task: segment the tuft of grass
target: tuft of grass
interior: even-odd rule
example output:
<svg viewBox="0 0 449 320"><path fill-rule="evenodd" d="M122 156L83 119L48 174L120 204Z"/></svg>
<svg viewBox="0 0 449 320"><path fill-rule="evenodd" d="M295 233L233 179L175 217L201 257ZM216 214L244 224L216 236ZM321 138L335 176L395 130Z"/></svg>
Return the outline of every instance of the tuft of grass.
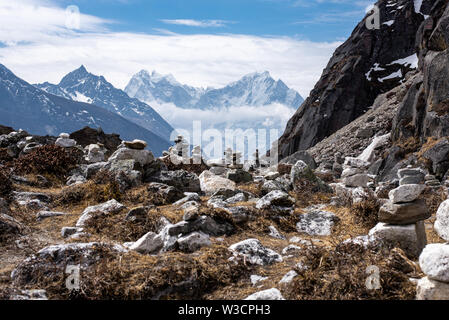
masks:
<svg viewBox="0 0 449 320"><path fill-rule="evenodd" d="M366 249L360 246L346 245L341 245L334 248L311 246L304 250L302 263L307 267L303 269L296 269L298 276L294 279L292 285L287 289L286 297L290 299L305 300L413 300L416 293L416 287L409 279L408 275L391 262L390 255L386 252L377 252L371 249ZM381 288L377 290L371 290L365 285L369 275L366 269L371 266L379 267L379 276Z"/></svg>
<svg viewBox="0 0 449 320"><path fill-rule="evenodd" d="M377 225L378 221L378 213L380 208L380 204L374 196L372 196L367 199L357 203L352 204L350 208L352 214L354 218L354 223L359 224L365 228L370 229Z"/></svg>

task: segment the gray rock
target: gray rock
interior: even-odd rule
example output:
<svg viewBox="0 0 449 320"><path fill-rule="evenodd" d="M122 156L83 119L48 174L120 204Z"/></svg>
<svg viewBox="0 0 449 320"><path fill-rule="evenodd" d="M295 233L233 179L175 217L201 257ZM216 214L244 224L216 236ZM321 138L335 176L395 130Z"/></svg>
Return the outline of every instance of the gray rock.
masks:
<svg viewBox="0 0 449 320"><path fill-rule="evenodd" d="M259 265L269 265L274 263L283 261L282 257L274 251L265 247L261 244L259 240L255 239L248 239L232 245L228 248L233 254L235 258L240 256L244 258L247 263Z"/></svg>
<svg viewBox="0 0 449 320"><path fill-rule="evenodd" d="M431 214L428 209L425 201L420 199L412 202L395 204L390 201L388 201L380 208L379 213L379 221L390 224L396 224L403 225L412 224L422 220L425 220L431 217Z"/></svg>
<svg viewBox="0 0 449 320"><path fill-rule="evenodd" d="M397 175L398 173L398 177L401 179L408 177L413 177L424 180L425 174L426 176L425 171L419 168L406 168L402 169L399 169Z"/></svg>
<svg viewBox="0 0 449 320"><path fill-rule="evenodd" d="M98 262L104 254L104 250L118 254L125 253L127 250L122 246L96 242L91 243L72 243L49 246L43 249L21 262L11 274L11 278L15 286L31 284L36 280L36 276L40 277L43 274L52 277L58 277L64 274L66 269L67 265L79 265L82 272Z"/></svg>
<svg viewBox="0 0 449 320"><path fill-rule="evenodd" d="M167 231L170 236L174 236L185 235L189 234L193 232L200 231L206 234L217 237L219 236L231 234L234 230L234 227L227 222L218 222L212 218L208 216L202 216L197 219L192 221L183 221L178 223L174 225L169 226Z"/></svg>
<svg viewBox="0 0 449 320"><path fill-rule="evenodd" d="M409 184L405 185L402 185L397 188L390 191L389 193L389 197L392 202L396 204L399 203L413 202L414 201L421 195L425 188L425 186L424 185L416 184Z"/></svg>
<svg viewBox="0 0 449 320"><path fill-rule="evenodd" d="M192 201L200 202L201 200L201 199L197 193L192 193L186 192L184 193L185 197L179 200L172 205L177 206L181 206L186 203Z"/></svg>
<svg viewBox="0 0 449 320"><path fill-rule="evenodd" d="M1 213L0 214L0 239L4 239L11 235L17 235L22 233L23 229L23 227L21 223L20 223L15 219L8 215Z"/></svg>
<svg viewBox="0 0 449 320"><path fill-rule="evenodd" d="M175 187L160 183L150 183L147 188L150 193L154 195L153 198L153 204L158 205L164 205L171 204L183 198L184 195L183 192L176 188Z"/></svg>
<svg viewBox="0 0 449 320"><path fill-rule="evenodd" d="M47 294L45 290L21 290L20 293L11 295L9 300L17 301L26 300L33 301L37 301L48 300Z"/></svg>
<svg viewBox="0 0 449 320"><path fill-rule="evenodd" d="M124 141L123 143L127 148L137 150L142 150L146 148L147 147L147 143L145 141L136 139L132 141Z"/></svg>
<svg viewBox="0 0 449 320"><path fill-rule="evenodd" d="M65 137L63 138L61 137L56 140L55 144L61 147L68 148L70 148L76 146L76 141L72 139L66 138Z"/></svg>
<svg viewBox="0 0 449 320"><path fill-rule="evenodd" d="M278 190L269 193L257 201L256 206L257 209L267 209L273 206L290 207L294 206L295 202L296 201L285 192Z"/></svg>
<svg viewBox="0 0 449 320"><path fill-rule="evenodd" d="M81 231L83 230L82 228L72 227L63 227L61 230L61 235L63 238L67 238L77 233L83 232Z"/></svg>
<svg viewBox="0 0 449 320"><path fill-rule="evenodd" d="M251 182L254 180L253 179L252 175L248 172L244 170L240 169L235 169L227 172L227 179L228 179L235 182L236 183L244 183Z"/></svg>
<svg viewBox="0 0 449 320"><path fill-rule="evenodd" d="M178 245L180 250L186 252L194 252L202 248L203 247L209 246L212 244L208 235L201 232L195 232L183 237L182 237L178 239Z"/></svg>
<svg viewBox="0 0 449 320"><path fill-rule="evenodd" d="M45 219L48 218L54 217L67 215L67 213L60 212L46 211L41 211L36 214L36 217L39 222L40 221Z"/></svg>
<svg viewBox="0 0 449 320"><path fill-rule="evenodd" d="M345 178L344 179L344 184L348 187L362 187L366 188L369 183L373 182L373 178L370 175L366 174L357 174L355 175L349 176Z"/></svg>
<svg viewBox="0 0 449 320"><path fill-rule="evenodd" d="M291 283L298 274L296 271L292 270L285 275L284 276L279 282L279 284L287 284Z"/></svg>
<svg viewBox="0 0 449 320"><path fill-rule="evenodd" d="M283 159L281 162L282 163L294 165L295 164L300 160L307 164L311 169L316 169L317 167L316 163L313 157L306 151L298 151Z"/></svg>
<svg viewBox="0 0 449 320"><path fill-rule="evenodd" d="M221 189L226 189L235 190L236 186L235 182L223 177L215 175L209 171L205 169L199 177L201 190L207 195L211 195L215 193Z"/></svg>
<svg viewBox="0 0 449 320"><path fill-rule="evenodd" d="M369 235L375 238L376 240L399 247L410 257L415 258L419 256L427 243L427 239L424 224L421 220L415 224L405 225L395 225L380 223L370 230Z"/></svg>
<svg viewBox="0 0 449 320"><path fill-rule="evenodd" d="M449 284L442 282L433 280L427 277L420 279L417 283L417 291L416 300L449 300Z"/></svg>
<svg viewBox="0 0 449 320"><path fill-rule="evenodd" d="M99 212L106 214L116 214L127 208L126 207L114 199L105 203L93 206L87 207L83 212L81 216L78 220L76 224L76 227L84 227L87 222L88 221L92 218L92 214Z"/></svg>
<svg viewBox="0 0 449 320"><path fill-rule="evenodd" d="M447 241L449 241L449 200L445 200L447 201L442 202L439 207L437 211L435 224L434 226L435 230L441 238L442 238Z"/></svg>
<svg viewBox="0 0 449 320"><path fill-rule="evenodd" d="M226 198L226 203L231 204L240 203L238 202L243 202L247 201L247 198L245 194L243 193L239 193L234 196L227 199Z"/></svg>
<svg viewBox="0 0 449 320"><path fill-rule="evenodd" d="M126 148L120 148L112 154L108 161L110 162L122 160L134 160L139 163L142 167L149 164L154 161L154 156L151 151L147 150L137 150Z"/></svg>
<svg viewBox="0 0 449 320"><path fill-rule="evenodd" d="M272 300L285 300L279 290L275 288L274 288L262 291L253 294L244 299L245 300L263 300L267 301Z"/></svg>
<svg viewBox="0 0 449 320"><path fill-rule="evenodd" d="M422 270L427 276L429 279L442 282L449 283L449 244L430 244L425 247L421 254L419 258L419 263Z"/></svg>
<svg viewBox="0 0 449 320"><path fill-rule="evenodd" d="M157 236L159 235L153 232L149 232L143 236L128 248L141 254L151 254L159 252L162 249L164 245L163 238Z"/></svg>
<svg viewBox="0 0 449 320"><path fill-rule="evenodd" d="M312 236L327 236L331 235L334 226L340 219L336 215L331 212L316 210L314 210L299 216L299 221L296 226L298 233L305 233Z"/></svg>
<svg viewBox="0 0 449 320"><path fill-rule="evenodd" d="M162 171L157 175L149 178L149 182L157 182L169 185L174 187L184 192L192 192L196 193L201 191L200 180L196 174L188 172L184 170L179 170L175 171Z"/></svg>
<svg viewBox="0 0 449 320"><path fill-rule="evenodd" d="M289 245L282 250L282 255L287 255L296 253L300 253L303 249L301 247L294 245Z"/></svg>
<svg viewBox="0 0 449 320"><path fill-rule="evenodd" d="M264 277L256 275L251 275L250 278L251 283L254 287L255 286L260 282L264 281L268 279L268 277Z"/></svg>
<svg viewBox="0 0 449 320"><path fill-rule="evenodd" d="M269 231L270 231L268 235L271 237L278 239L285 240L286 240L286 237L279 232L274 226L269 226Z"/></svg>

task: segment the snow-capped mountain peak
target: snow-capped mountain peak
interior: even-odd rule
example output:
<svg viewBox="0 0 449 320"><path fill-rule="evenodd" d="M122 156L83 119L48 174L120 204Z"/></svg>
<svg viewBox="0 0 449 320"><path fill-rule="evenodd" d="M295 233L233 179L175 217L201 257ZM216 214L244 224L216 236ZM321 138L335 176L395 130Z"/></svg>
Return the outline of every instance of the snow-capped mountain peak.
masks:
<svg viewBox="0 0 449 320"><path fill-rule="evenodd" d="M125 90L130 96L149 103L172 103L181 108L195 108L204 109L234 106L262 106L274 103L279 103L296 109L302 104L303 98L295 91L287 87L282 80L274 80L268 71L251 73L244 76L239 80L231 83L225 87L217 89L209 87L206 89L192 87L180 84L172 75L162 75L154 71L151 74L143 69L131 79Z"/></svg>
<svg viewBox="0 0 449 320"><path fill-rule="evenodd" d="M47 83L35 85L40 89L52 94L76 101L92 104L99 106L126 118L151 131L168 141L173 128L152 108L147 104L128 96L128 94L121 90L116 88L102 76L98 76L88 72L84 65L64 76L58 85L54 85Z"/></svg>

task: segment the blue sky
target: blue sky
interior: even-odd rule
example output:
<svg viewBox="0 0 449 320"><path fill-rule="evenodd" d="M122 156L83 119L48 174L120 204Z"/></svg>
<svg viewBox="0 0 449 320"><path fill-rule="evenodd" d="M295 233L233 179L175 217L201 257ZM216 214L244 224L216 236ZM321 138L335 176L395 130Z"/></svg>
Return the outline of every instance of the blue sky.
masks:
<svg viewBox="0 0 449 320"><path fill-rule="evenodd" d="M282 80L306 98L314 86L334 51L350 34L355 26L363 17L370 0L96 0L0 0L0 61L19 76L31 83L51 82L56 84L66 74L84 64L91 73L102 75L116 87L123 89L133 75L141 70L156 71L162 74L171 74L182 83L194 86L209 87L220 87L237 80L249 73L269 71L273 78ZM67 25L67 6L78 6L80 13L79 26L74 28Z"/></svg>
<svg viewBox="0 0 449 320"><path fill-rule="evenodd" d="M232 33L237 34L284 36L297 37L317 41L330 41L339 40L347 37L364 14L365 9L371 1L339 0L214 0L102 0L98 1L84 0L76 1L57 1L62 5L77 5L83 13L114 21L110 26L110 30L152 33L162 30L185 34L207 33L212 34ZM189 22L175 20L194 20L204 26L196 26L188 25Z"/></svg>

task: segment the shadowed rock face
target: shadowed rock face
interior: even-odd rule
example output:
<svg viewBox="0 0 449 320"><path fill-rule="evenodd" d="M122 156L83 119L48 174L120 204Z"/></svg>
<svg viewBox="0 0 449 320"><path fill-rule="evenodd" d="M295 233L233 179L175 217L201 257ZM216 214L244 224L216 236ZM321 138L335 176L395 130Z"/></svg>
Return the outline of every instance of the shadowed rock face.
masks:
<svg viewBox="0 0 449 320"><path fill-rule="evenodd" d="M376 3L380 7L381 23L381 30L368 30L365 25L365 19L359 23L348 40L337 49L310 95L287 124L286 130L279 141L279 154L281 159L299 150L306 150L365 113L379 94L387 92L398 85L410 69L410 65L397 63L392 63L397 60L414 55L416 51L415 42L417 32L424 19L424 14L428 14L430 0L424 1L421 10L423 14L417 13L414 7L414 1L406 0L400 0L393 4L387 5L387 0L381 0Z"/></svg>

